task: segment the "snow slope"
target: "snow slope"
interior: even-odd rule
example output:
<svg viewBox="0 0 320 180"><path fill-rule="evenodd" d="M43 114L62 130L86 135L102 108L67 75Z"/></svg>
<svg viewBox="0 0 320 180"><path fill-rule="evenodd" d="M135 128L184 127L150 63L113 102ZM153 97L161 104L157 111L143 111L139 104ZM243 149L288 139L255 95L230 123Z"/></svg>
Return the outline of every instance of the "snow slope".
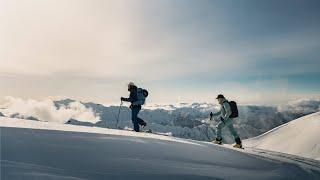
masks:
<svg viewBox="0 0 320 180"><path fill-rule="evenodd" d="M133 132L92 127L87 127L5 118L0 118L1 152L1 179L7 180L24 179L56 179L63 180L70 179L74 180L85 179L156 179L236 179L320 179L320 163L301 159L297 162L293 155L290 161L283 157L270 153L261 151L257 153L230 149L222 146L218 146L211 143L201 142L145 133L137 133Z"/></svg>
<svg viewBox="0 0 320 180"><path fill-rule="evenodd" d="M320 112L317 112L292 121L269 131L257 137L243 141L246 147L251 147L268 150L292 154L309 158L320 160Z"/></svg>

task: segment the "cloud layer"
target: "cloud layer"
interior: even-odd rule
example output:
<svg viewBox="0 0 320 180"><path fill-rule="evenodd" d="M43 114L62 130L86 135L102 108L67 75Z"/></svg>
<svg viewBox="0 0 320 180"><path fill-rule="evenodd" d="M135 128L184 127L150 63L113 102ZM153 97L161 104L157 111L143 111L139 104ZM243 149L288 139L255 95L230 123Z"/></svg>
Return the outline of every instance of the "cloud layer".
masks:
<svg viewBox="0 0 320 180"><path fill-rule="evenodd" d="M68 106L63 106L59 108L55 106L54 101L50 99L39 101L41 100L34 100L30 99L26 100L20 98L10 97L5 98L6 103L3 106L2 112L4 115L9 117L12 116L19 118L33 117L39 120L44 121L64 123L71 119L76 119L80 121L86 121L95 123L100 120L100 117L95 114L90 108L86 108L84 105L79 102L73 102L67 105Z"/></svg>
<svg viewBox="0 0 320 180"><path fill-rule="evenodd" d="M205 101L221 92L240 97L243 103L269 103L270 94L277 95L272 101L285 102L295 97L304 97L319 96L317 80L319 76L319 24L317 20L320 16L316 5L307 3L301 4L297 2L283 3L264 3L244 2L235 5L220 1L171 1L165 0L157 1L139 0L135 1L111 0L106 1L96 0L76 0L54 1L29 0L31 1L0 1L0 81L2 85L0 94L4 96L14 96L28 98L35 98L60 95L88 101L111 102L118 102L120 96L126 93L125 84L131 80L151 90L150 102L159 103ZM303 77L300 83L295 80ZM169 92L164 97L162 92Z"/></svg>

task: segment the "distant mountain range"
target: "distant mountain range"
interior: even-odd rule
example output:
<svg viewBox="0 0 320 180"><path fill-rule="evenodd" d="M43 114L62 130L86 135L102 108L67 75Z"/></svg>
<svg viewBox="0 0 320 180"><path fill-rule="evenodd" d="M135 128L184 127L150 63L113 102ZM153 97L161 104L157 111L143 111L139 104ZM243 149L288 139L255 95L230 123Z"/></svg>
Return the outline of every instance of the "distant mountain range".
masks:
<svg viewBox="0 0 320 180"><path fill-rule="evenodd" d="M218 122L209 120L209 112L218 110L218 105L207 103L194 103L192 104L182 103L177 105L156 105L148 106L141 111L140 116L143 119L148 123L147 129L151 129L156 132L171 133L172 136L198 140L207 141L212 141L215 137L215 126ZM235 119L234 123L240 134L243 139L254 137L266 132L276 127L286 123L294 119L319 111L320 101L304 99L304 100L295 101L283 106L252 106L254 105L239 106L239 118ZM116 128L117 115L119 107L117 106L108 106L91 102L79 102L92 111L101 120L94 123L89 121L87 122L83 119L72 118L64 123L85 126L92 126L112 128ZM119 123L120 128L132 127L130 110L127 106L122 106ZM54 105L56 109L67 108L70 104L78 101L70 99L62 99L64 100L54 101ZM35 116L19 116L19 112L17 112L13 117L28 119L33 120L38 120L39 118ZM228 131L224 132L225 141L230 143L234 141Z"/></svg>

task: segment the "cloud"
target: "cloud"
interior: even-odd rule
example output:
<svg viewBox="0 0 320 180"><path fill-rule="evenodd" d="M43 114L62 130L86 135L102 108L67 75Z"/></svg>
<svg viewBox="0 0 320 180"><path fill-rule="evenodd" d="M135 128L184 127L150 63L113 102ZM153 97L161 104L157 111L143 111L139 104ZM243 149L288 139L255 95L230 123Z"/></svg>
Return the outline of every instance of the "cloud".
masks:
<svg viewBox="0 0 320 180"><path fill-rule="evenodd" d="M34 100L30 99L26 100L20 98L10 97L5 97L5 102L6 102L3 106L2 113L6 116L10 116L14 115L21 118L28 117L34 117L42 121L57 122L64 123L70 119L76 119L80 121L86 121L95 123L100 120L100 117L95 114L90 108L86 108L84 105L77 101L71 103L67 106L63 106L58 109L55 105L53 100L49 99L43 100Z"/></svg>
<svg viewBox="0 0 320 180"><path fill-rule="evenodd" d="M280 76L292 73L318 72L318 63L310 60L305 54L319 46L319 36L316 28L314 32L301 30L286 34L269 35L251 38L244 38L236 29L245 27L246 22L232 23L227 21L229 16L237 15L224 10L216 2L214 6L203 3L199 3L132 1L88 1L84 0L50 1L33 0L31 1L0 1L0 79L3 86L0 90L0 94L29 98L61 95L82 100L116 102L125 92L120 91L128 81L136 81L140 84L147 84L151 91L151 97L156 102L184 101L201 93L209 95L198 98L207 99L215 94L211 90L220 88L221 83L233 81L238 81L238 77L252 77L256 78L260 75ZM215 87L209 88L203 78L214 79L219 77ZM264 101L265 94L257 93L254 98L255 102ZM274 60L282 63L272 64L263 62L269 62L270 58L281 58L289 60ZM181 87L180 80L193 79L188 86ZM290 59L303 54L304 60L299 63ZM244 90L245 96L253 97L254 91ZM168 96L163 97L164 91L169 91ZM235 90L229 94L236 93L236 87L229 87ZM248 25L258 23L250 21ZM23 93L16 85L23 88ZM197 82L202 82L194 88Z"/></svg>
<svg viewBox="0 0 320 180"><path fill-rule="evenodd" d="M1 65L0 72L4 72L37 75L57 75L62 73L66 76L93 77L114 77L123 79L132 78L150 80L168 79L196 73L224 73L225 69L240 70L246 69L247 64L261 59L261 55L276 56L283 56L292 55L318 45L318 34L312 34L308 36L293 34L273 38L249 40L244 42L239 40L232 40L232 46L223 39L220 34L224 30L215 30L220 24L209 25L200 23L194 19L189 20L186 24L176 25L176 21L183 21L190 11L181 10L182 15L178 15L173 5L169 3L153 3L140 2L133 6L132 2L114 1L75 1L71 0L62 2L52 1L43 2L38 0L34 0L30 2L17 1L1 2L0 21L0 31L2 35L0 45L0 61ZM157 5L168 11L169 15L164 14L157 15L162 9L155 8L155 12L150 12L149 8ZM223 20L223 15L214 16L210 18ZM145 3L146 8L138 8L141 3ZM201 12L201 9L194 9L189 7L192 11ZM214 26L215 32L209 31ZM196 31L202 31L201 35Z"/></svg>
<svg viewBox="0 0 320 180"><path fill-rule="evenodd" d="M320 110L320 99L300 99L298 100L292 101L288 103L289 104L283 106L279 106L278 109L280 111L303 111L307 113L318 111Z"/></svg>

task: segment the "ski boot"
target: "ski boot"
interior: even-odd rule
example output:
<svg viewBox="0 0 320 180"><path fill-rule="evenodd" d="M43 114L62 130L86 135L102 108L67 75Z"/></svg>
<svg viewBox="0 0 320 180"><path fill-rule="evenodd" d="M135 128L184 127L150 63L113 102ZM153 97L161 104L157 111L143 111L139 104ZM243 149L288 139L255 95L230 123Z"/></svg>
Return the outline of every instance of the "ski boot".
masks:
<svg viewBox="0 0 320 180"><path fill-rule="evenodd" d="M215 144L222 145L222 138L217 138L212 142Z"/></svg>
<svg viewBox="0 0 320 180"><path fill-rule="evenodd" d="M144 121L140 122L139 121L139 125L143 128L147 126L147 123Z"/></svg>
<svg viewBox="0 0 320 180"><path fill-rule="evenodd" d="M235 148L244 149L241 144L235 144L233 147Z"/></svg>
<svg viewBox="0 0 320 180"><path fill-rule="evenodd" d="M241 140L239 139L241 138L237 138L235 139L236 143L233 147L236 148L243 149Z"/></svg>
<svg viewBox="0 0 320 180"><path fill-rule="evenodd" d="M142 123L141 124L141 125L143 128L147 126L147 124L148 123L144 122Z"/></svg>

